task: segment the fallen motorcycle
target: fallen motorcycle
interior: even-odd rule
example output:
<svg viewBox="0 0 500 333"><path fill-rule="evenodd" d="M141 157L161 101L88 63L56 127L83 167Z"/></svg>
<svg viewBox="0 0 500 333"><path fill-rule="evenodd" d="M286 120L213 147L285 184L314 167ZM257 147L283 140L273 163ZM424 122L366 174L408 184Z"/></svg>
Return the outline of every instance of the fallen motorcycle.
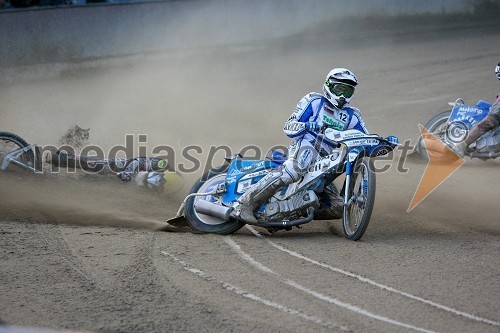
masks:
<svg viewBox="0 0 500 333"><path fill-rule="evenodd" d="M454 102L448 104L453 107L451 110L445 111L431 118L424 126L427 131L431 133L444 144L449 145L463 141L466 137L469 130L486 117L492 104L479 100L476 105L466 105L463 99L459 98ZM500 156L500 128L498 127L485 134L472 144L465 150L464 155L473 158L479 158L485 160L496 158ZM422 157L426 159L429 155L439 157L442 153L443 145L436 142L436 139L430 138L424 141L423 137L419 137L416 142L415 151Z"/></svg>
<svg viewBox="0 0 500 333"><path fill-rule="evenodd" d="M331 154L318 157L300 180L284 187L257 210L256 215L258 221L255 225L265 228L272 233L281 230L289 230L293 227L316 220L326 220L341 219L345 237L351 240L359 240L365 232L370 220L375 199L376 181L372 157L388 154L399 144L397 138L391 136L386 139L376 135L369 135L356 130L338 131L327 127L320 139L335 148ZM286 160L286 156L278 152L274 152L271 157L265 160L248 160L238 156L228 159L225 165L205 174L194 184L189 195L184 200L175 218L168 221L176 226L184 216L189 226L196 232L205 233L230 234L244 226L245 222L232 218L231 213L237 200L247 189L258 181L274 168L278 168ZM332 181L345 174L345 179L340 193Z"/></svg>
<svg viewBox="0 0 500 333"><path fill-rule="evenodd" d="M41 174L59 173L60 168L73 171L77 169L86 171L87 173L105 175L115 175L122 180L131 180L132 174L141 171L145 177L141 178L141 182L135 181L138 185L145 185L149 188L164 193L170 193L178 191L182 187L184 182L183 177L168 165L166 161L154 157L150 158L144 157L128 159L108 159L92 156L83 156L70 153L63 151L50 151L50 156L42 156L39 147L34 144L29 144L22 138L15 134L7 132L0 132L0 170L3 171L8 169L22 169ZM44 168L43 162L46 162L45 166L50 165L57 167L56 172L51 168ZM129 168L131 166L135 168Z"/></svg>

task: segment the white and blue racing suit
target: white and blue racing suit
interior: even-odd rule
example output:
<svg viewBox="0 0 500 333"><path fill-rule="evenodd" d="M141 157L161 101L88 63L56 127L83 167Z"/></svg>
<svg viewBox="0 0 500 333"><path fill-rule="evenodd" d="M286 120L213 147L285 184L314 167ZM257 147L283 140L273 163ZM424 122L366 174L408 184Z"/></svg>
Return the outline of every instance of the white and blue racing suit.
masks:
<svg viewBox="0 0 500 333"><path fill-rule="evenodd" d="M335 109L325 97L317 93L310 93L300 100L294 112L285 125L284 130L287 135L295 140L288 150L288 158L283 164L281 168L274 169L245 192L238 200L239 204L233 210L234 217L250 223L257 223L253 212L258 206L267 200L283 186L299 180L309 167L316 159L319 154L330 154L333 149L325 142L321 142L316 151L315 146L320 128L325 124L335 129L342 131L350 129L356 129L368 134L358 110L347 105L340 109Z"/></svg>
<svg viewBox="0 0 500 333"><path fill-rule="evenodd" d="M314 148L318 134L312 129L327 125L332 128L341 131L352 129L358 130L368 134L367 130L361 117L359 110L346 104L342 109L335 108L322 94L312 92L303 97L298 103L293 113L284 126L284 131L287 136L296 139L288 149L288 158L283 165L284 169L292 179L293 181L297 181L303 174L307 168L314 162L319 153L324 154L330 154L333 148L325 142L321 143L320 153Z"/></svg>

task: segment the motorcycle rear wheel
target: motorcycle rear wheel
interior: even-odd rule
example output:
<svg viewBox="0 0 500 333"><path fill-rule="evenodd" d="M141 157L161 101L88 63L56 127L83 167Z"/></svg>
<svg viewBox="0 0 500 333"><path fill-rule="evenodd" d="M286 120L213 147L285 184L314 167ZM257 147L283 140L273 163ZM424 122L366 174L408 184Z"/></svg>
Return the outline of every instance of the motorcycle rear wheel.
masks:
<svg viewBox="0 0 500 333"><path fill-rule="evenodd" d="M198 213L195 209L196 202L201 199L211 201L216 203L215 197L209 196L197 196L189 198L186 202L185 216L188 224L194 231L201 233L212 233L225 235L233 233L245 225L243 222L236 220L225 221L216 217ZM204 193L212 191L218 185L224 182L227 174L227 168L222 167L208 172L195 183L189 193Z"/></svg>
<svg viewBox="0 0 500 333"><path fill-rule="evenodd" d="M0 132L0 166L3 162L4 156L18 149L28 147L29 145L24 139L17 135L12 133L6 132ZM37 170L38 171L42 171L42 161L39 150L35 148L36 149L31 149L21 155L18 159L18 161L24 164ZM12 162L8 167L15 165Z"/></svg>
<svg viewBox="0 0 500 333"><path fill-rule="evenodd" d="M367 157L363 157L357 161L354 167L354 171L351 177L350 185L348 191L349 200L348 204L343 206L343 214L342 221L344 234L345 238L355 241L359 240L364 234L368 226L371 216L375 200L376 182L376 176L373 170L373 163L371 159Z"/></svg>

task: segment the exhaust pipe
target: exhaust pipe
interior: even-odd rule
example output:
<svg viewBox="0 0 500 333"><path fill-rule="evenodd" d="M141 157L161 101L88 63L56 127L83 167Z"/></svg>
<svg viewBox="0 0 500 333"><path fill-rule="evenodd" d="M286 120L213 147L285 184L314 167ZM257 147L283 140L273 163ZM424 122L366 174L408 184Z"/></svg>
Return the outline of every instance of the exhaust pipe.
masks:
<svg viewBox="0 0 500 333"><path fill-rule="evenodd" d="M198 213L207 215L215 217L225 221L229 221L231 219L230 215L233 208L215 204L206 200L200 199L195 202L195 211Z"/></svg>
<svg viewBox="0 0 500 333"><path fill-rule="evenodd" d="M492 159L494 159L498 157L500 157L500 152L472 152L469 156L472 158Z"/></svg>

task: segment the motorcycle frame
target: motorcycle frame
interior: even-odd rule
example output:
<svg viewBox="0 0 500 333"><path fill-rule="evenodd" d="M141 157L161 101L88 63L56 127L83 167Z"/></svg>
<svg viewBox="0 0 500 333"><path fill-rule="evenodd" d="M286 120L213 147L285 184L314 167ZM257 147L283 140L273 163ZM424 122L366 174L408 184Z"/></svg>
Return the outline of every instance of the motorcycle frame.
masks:
<svg viewBox="0 0 500 333"><path fill-rule="evenodd" d="M32 171L36 173L41 173L40 171L35 169L35 168L25 164L19 161L18 158L29 151L35 151L36 147L35 143L31 145L17 149L5 155L1 167L0 165L0 170L6 170L11 162L21 167Z"/></svg>

